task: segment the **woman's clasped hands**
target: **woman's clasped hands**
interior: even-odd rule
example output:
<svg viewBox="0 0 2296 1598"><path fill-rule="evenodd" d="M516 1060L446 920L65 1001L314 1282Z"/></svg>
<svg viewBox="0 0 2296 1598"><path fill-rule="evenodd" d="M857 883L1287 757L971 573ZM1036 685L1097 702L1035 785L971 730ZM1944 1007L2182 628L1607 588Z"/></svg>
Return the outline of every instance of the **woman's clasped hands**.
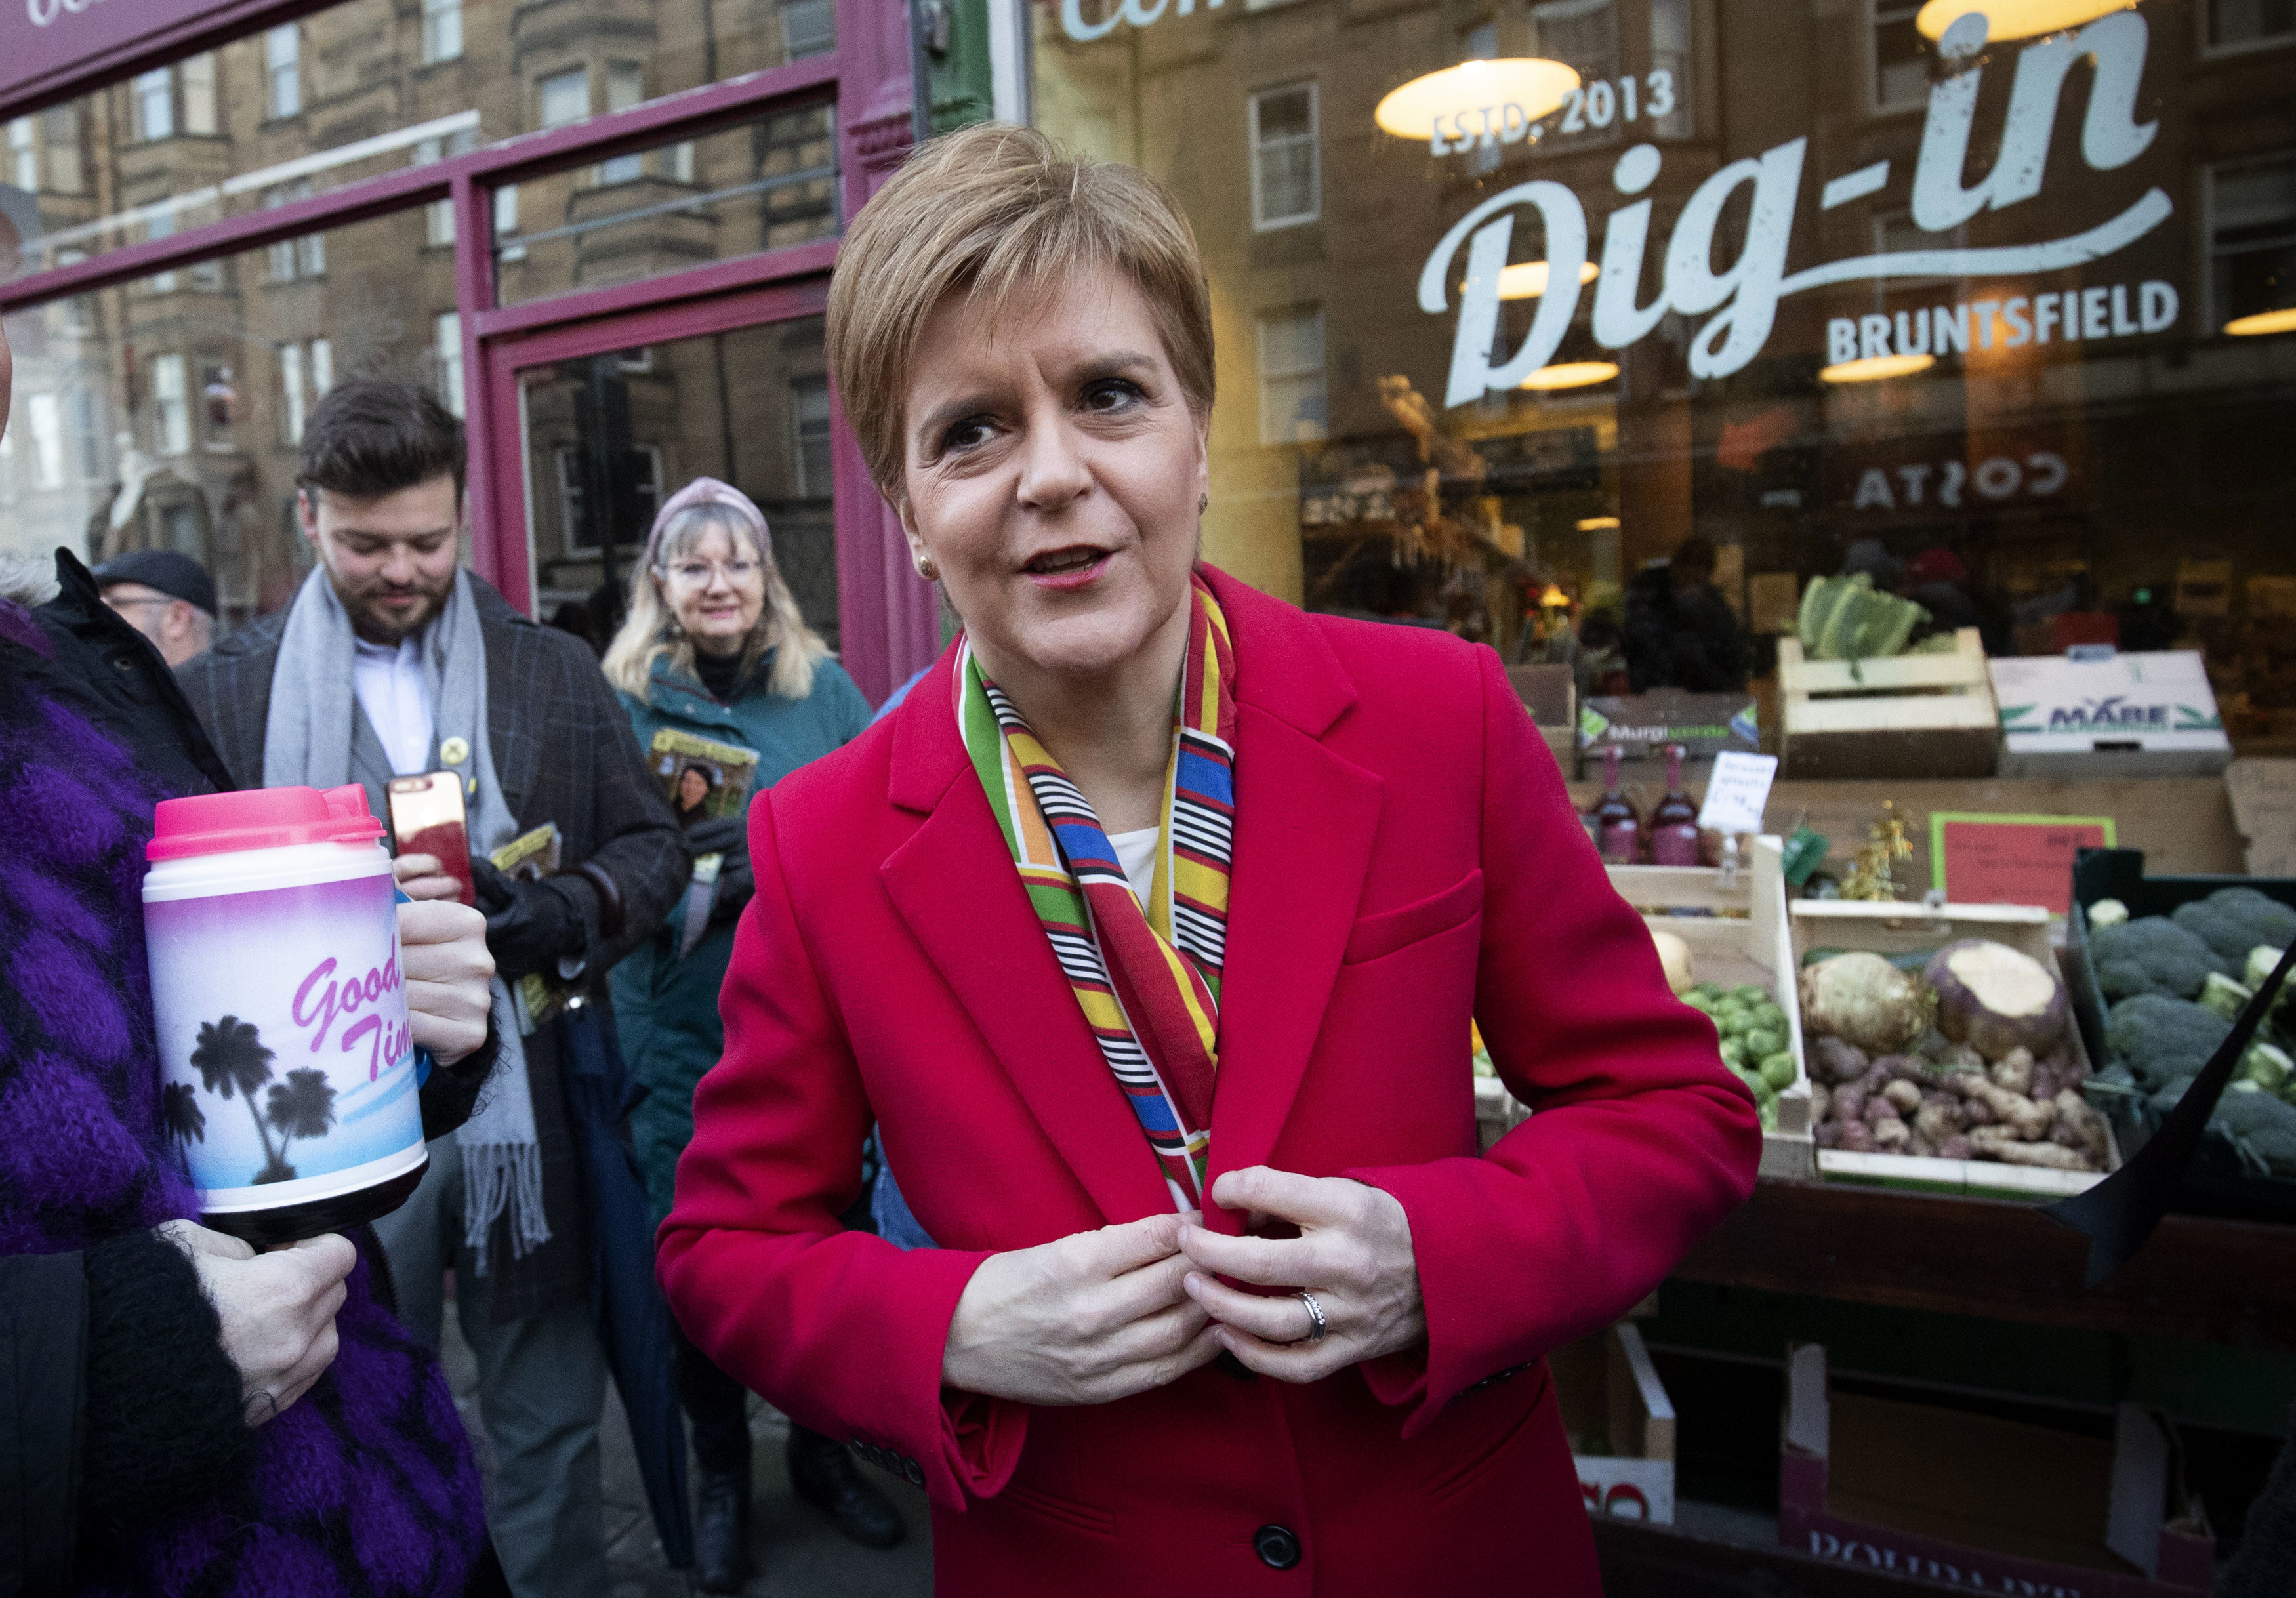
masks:
<svg viewBox="0 0 2296 1598"><path fill-rule="evenodd" d="M1351 1364L1409 1348L1425 1339L1426 1323L1407 1218L1399 1201L1382 1191L1345 1178L1314 1178L1259 1167L1225 1173L1211 1188L1215 1204L1298 1228L1298 1237L1227 1236L1204 1228L1197 1213L1157 1216L990 1257L972 1277L953 1315L943 1362L943 1381L957 1389L1041 1405L1097 1405L1164 1386L1227 1351L1250 1369L1288 1382L1310 1383ZM1324 1320L1322 1337L1300 1294L1311 1293ZM1221 1277L1279 1291L1267 1297L1226 1285Z"/></svg>

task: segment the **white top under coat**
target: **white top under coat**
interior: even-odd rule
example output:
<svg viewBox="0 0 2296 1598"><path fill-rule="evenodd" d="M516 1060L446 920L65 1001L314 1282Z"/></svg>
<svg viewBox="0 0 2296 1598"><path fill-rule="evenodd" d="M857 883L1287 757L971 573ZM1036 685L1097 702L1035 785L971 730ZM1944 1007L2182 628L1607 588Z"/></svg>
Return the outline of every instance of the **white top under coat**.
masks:
<svg viewBox="0 0 2296 1598"><path fill-rule="evenodd" d="M423 680L419 638L410 636L393 647L355 639L354 682L356 696L397 775L418 774L429 770L434 728L433 711Z"/></svg>

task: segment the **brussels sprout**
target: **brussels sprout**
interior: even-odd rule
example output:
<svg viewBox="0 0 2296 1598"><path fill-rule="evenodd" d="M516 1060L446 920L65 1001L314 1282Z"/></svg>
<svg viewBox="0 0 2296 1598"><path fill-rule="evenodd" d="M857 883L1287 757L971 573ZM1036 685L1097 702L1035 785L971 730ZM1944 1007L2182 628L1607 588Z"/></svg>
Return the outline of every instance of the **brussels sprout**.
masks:
<svg viewBox="0 0 2296 1598"><path fill-rule="evenodd" d="M1716 1008L1715 1001L1693 989L1679 996L1682 1003L1711 1017Z"/></svg>
<svg viewBox="0 0 2296 1598"><path fill-rule="evenodd" d="M1763 1001L1770 996L1760 985L1750 983L1737 985L1730 989L1731 996L1751 1005Z"/></svg>
<svg viewBox="0 0 2296 1598"><path fill-rule="evenodd" d="M1761 1059L1759 1069L1761 1076L1773 1088L1781 1092L1793 1086L1798 1075L1796 1065L1792 1056L1789 1052L1776 1051Z"/></svg>
<svg viewBox="0 0 2296 1598"><path fill-rule="evenodd" d="M1721 1058L1734 1069L1741 1069L1745 1057L1744 1045L1735 1037L1724 1037L1720 1044Z"/></svg>
<svg viewBox="0 0 2296 1598"><path fill-rule="evenodd" d="M1783 1031L1755 1028L1750 1029L1744 1036L1743 1040L1748 1055L1756 1061L1778 1053L1785 1048L1786 1037Z"/></svg>

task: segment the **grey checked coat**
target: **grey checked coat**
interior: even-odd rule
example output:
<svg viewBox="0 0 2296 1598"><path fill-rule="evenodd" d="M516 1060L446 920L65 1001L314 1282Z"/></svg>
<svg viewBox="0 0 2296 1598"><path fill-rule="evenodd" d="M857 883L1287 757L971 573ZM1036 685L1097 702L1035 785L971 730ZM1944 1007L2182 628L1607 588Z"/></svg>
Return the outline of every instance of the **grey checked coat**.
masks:
<svg viewBox="0 0 2296 1598"><path fill-rule="evenodd" d="M657 929L691 877L691 852L644 763L626 714L581 640L529 620L473 574L474 594L487 650L488 734L499 784L521 832L554 821L562 840L562 872L590 859L609 872L624 899L625 922L616 938L601 937L597 891L580 877L564 879L581 903L589 934L586 972L603 1004L606 971ZM580 1208L574 1147L558 1070L555 1028L544 1027L527 1044L551 1242L520 1259L497 1234L492 1300L496 1316L507 1319L551 1308L586 1304L588 1241ZM260 787L272 678L288 609L233 634L177 670L178 680L234 778L243 787ZM354 709L355 744L380 747L363 713Z"/></svg>

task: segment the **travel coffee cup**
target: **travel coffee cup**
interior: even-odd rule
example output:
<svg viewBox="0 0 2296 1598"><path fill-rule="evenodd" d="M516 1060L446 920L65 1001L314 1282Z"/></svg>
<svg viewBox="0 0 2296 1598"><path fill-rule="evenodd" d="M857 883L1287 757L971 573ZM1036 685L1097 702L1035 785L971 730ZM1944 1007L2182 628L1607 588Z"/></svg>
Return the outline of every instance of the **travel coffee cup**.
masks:
<svg viewBox="0 0 2296 1598"><path fill-rule="evenodd" d="M288 787L170 799L159 804L143 896L161 1071L161 1127L201 1194L202 1223L259 1247L345 1229L393 1210L414 1190L427 1164L398 940L393 874L362 786Z"/></svg>

